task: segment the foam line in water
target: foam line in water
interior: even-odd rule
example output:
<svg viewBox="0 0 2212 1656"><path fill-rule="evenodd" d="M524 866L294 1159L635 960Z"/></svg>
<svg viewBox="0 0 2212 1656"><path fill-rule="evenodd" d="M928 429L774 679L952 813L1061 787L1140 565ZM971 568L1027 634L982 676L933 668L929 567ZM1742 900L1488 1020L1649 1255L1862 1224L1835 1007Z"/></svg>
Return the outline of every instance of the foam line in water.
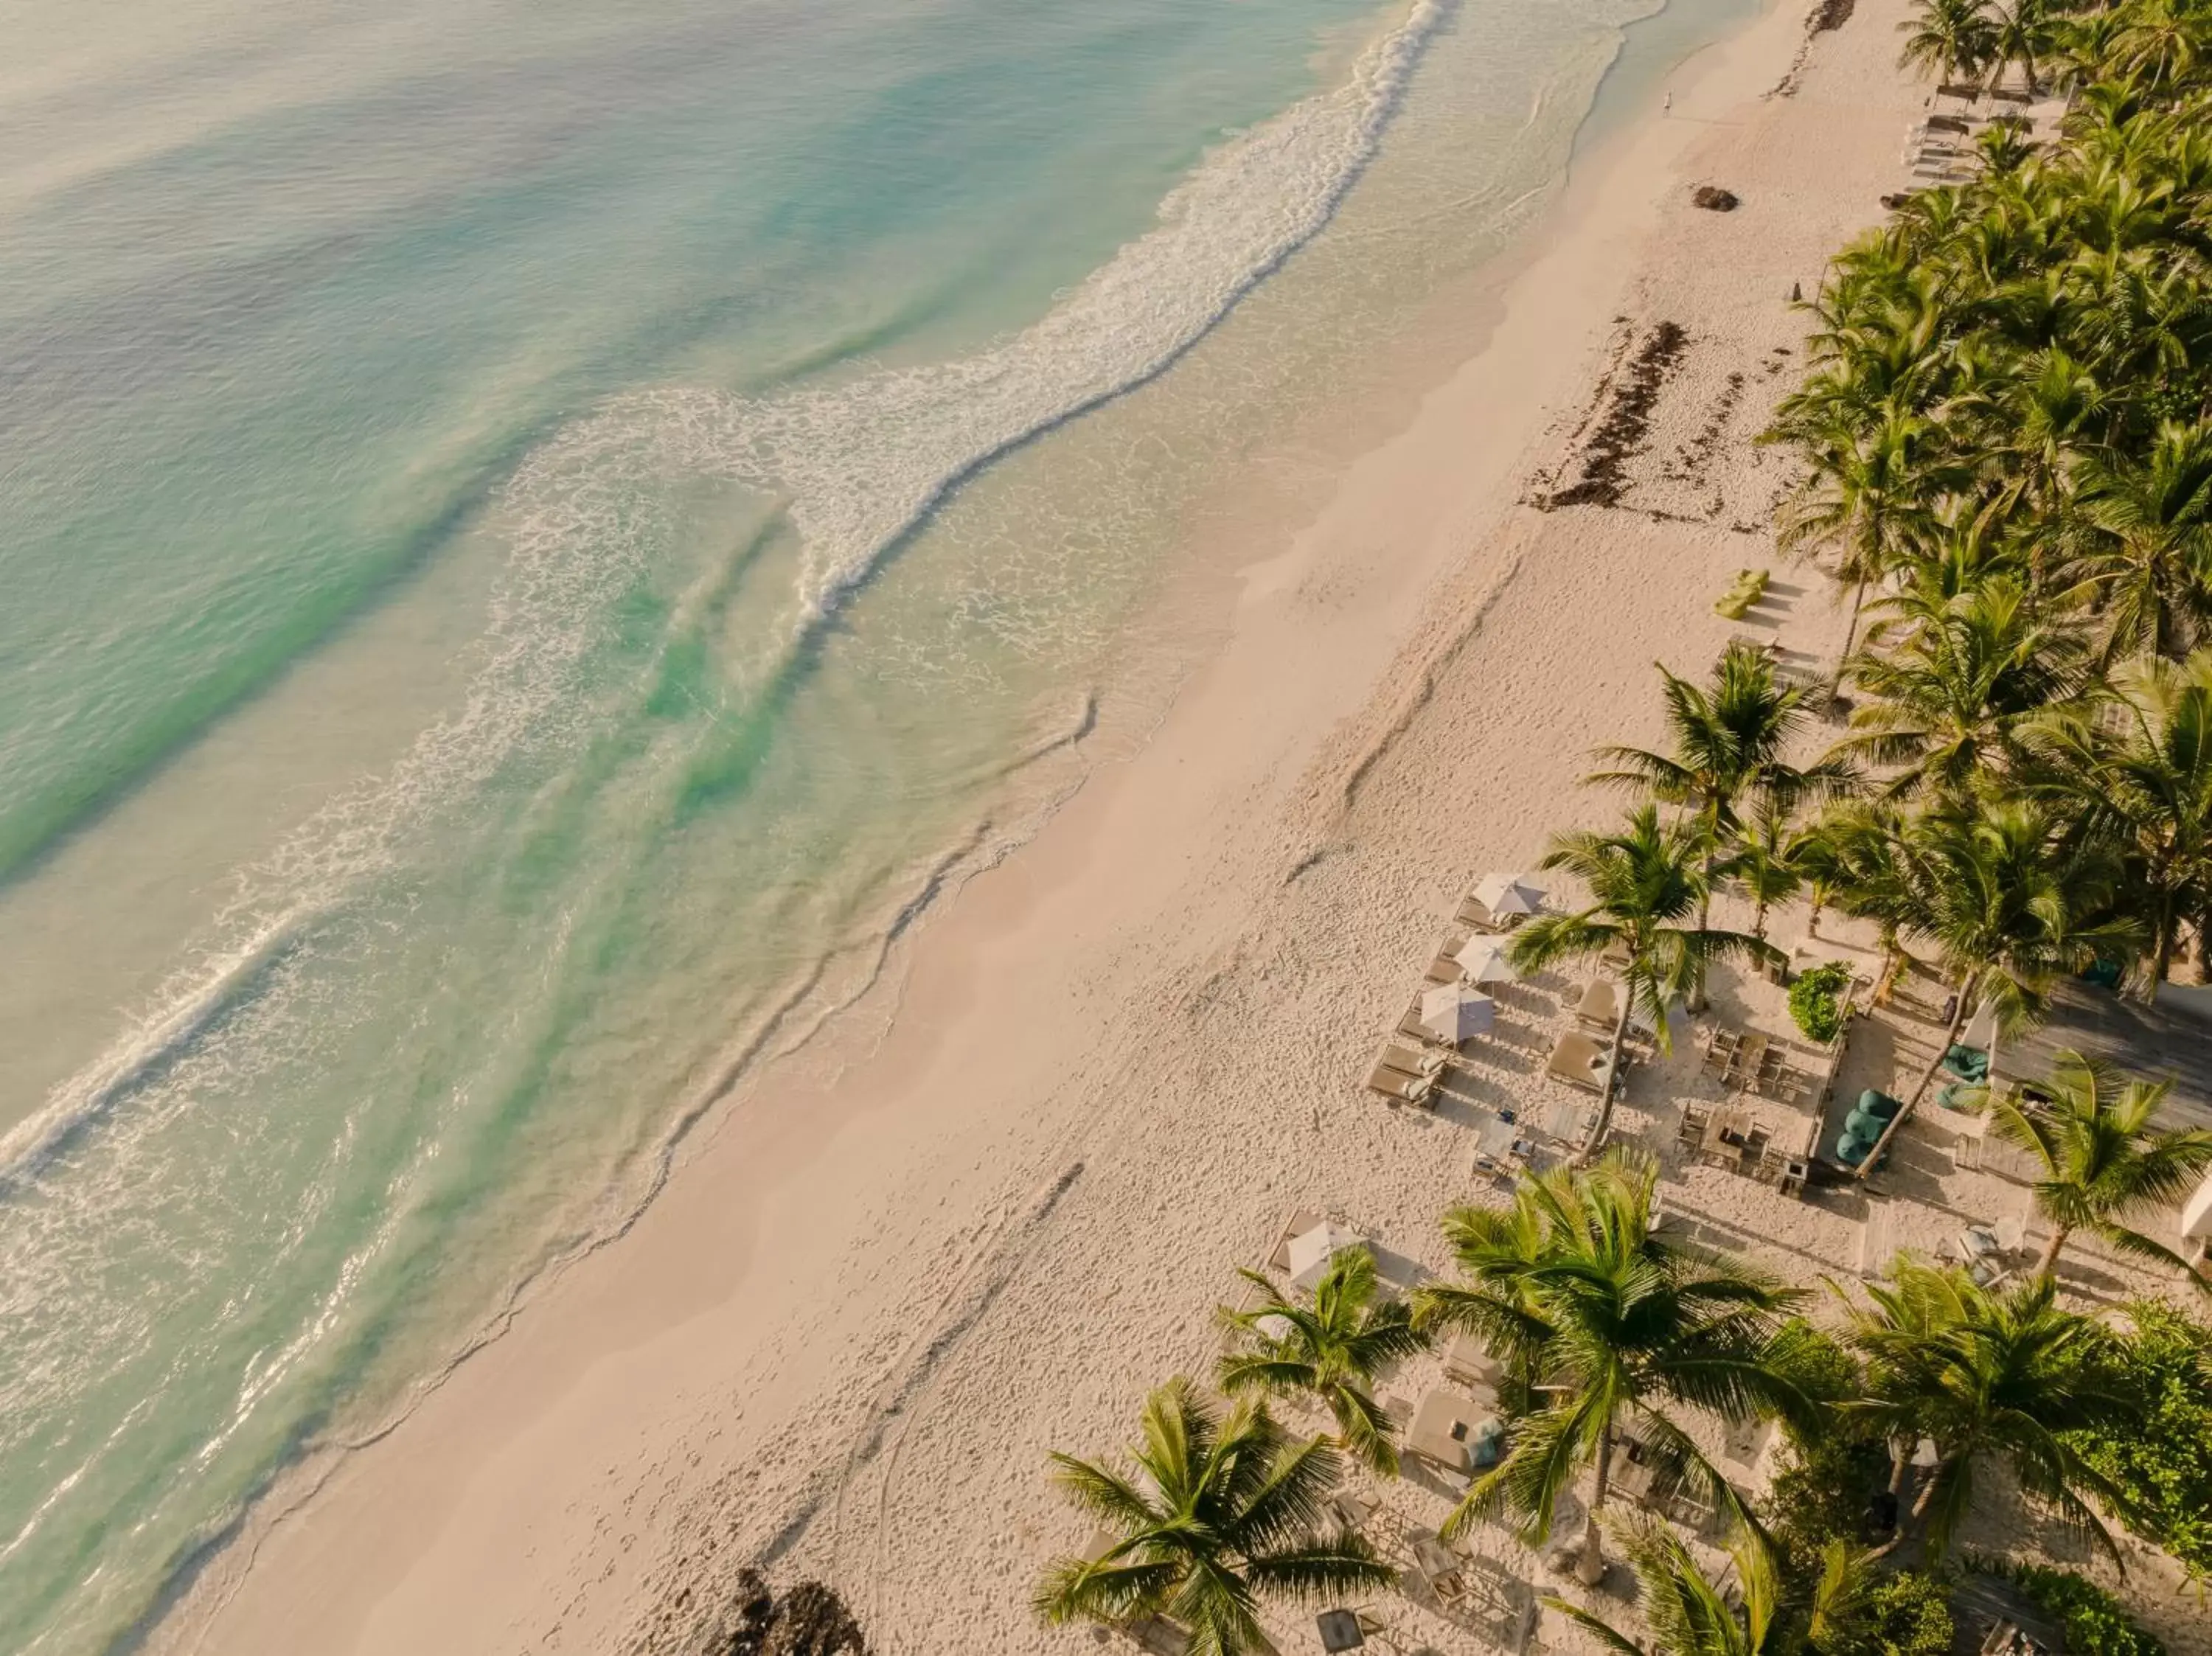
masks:
<svg viewBox="0 0 2212 1656"><path fill-rule="evenodd" d="M1172 364L1328 222L1375 153L1426 45L1449 13L1452 0L1415 0L1406 15L1360 55L1342 86L1308 100L1223 145L1161 203L1158 224L1066 294L1041 321L994 347L951 363L871 373L854 381L762 399L670 391L650 398L690 468L782 492L805 548L799 597L802 625L866 579L884 554L963 481L1008 450L1150 379Z"/></svg>
<svg viewBox="0 0 2212 1656"><path fill-rule="evenodd" d="M0 1137L0 1193L36 1172L82 1125L119 1100L166 1063L188 1048L207 1028L252 988L283 955L300 936L301 914L282 916L204 965L196 982L168 1001L156 1018L114 1043L102 1059L52 1094L41 1108Z"/></svg>

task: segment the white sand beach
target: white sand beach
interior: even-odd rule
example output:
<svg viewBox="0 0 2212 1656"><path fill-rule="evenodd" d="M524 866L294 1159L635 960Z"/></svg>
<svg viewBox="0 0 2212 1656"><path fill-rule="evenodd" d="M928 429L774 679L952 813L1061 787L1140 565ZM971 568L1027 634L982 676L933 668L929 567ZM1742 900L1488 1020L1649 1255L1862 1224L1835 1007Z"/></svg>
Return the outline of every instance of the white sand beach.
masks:
<svg viewBox="0 0 2212 1656"><path fill-rule="evenodd" d="M1926 91L1895 68L1899 0L1864 0L1841 28L1812 36L1795 0L1677 70L1656 104L1584 162L1540 228L1491 278L1488 342L1340 479L1326 509L1294 536L1258 536L1224 604L1224 643L1134 758L1100 771L1025 847L969 883L915 938L881 1043L841 1067L801 1055L731 1104L627 1234L562 1273L396 1429L260 1509L154 1633L155 1649L234 1656L678 1651L696 1606L744 1563L830 1581L884 1653L1073 1652L1091 1636L1040 1629L1027 1605L1040 1567L1085 1534L1043 1477L1049 1450L1100 1454L1125 1442L1149 1386L1212 1363L1214 1312L1299 1209L1334 1214L1375 1241L1388 1275L1444 1267L1437 1215L1475 1197L1470 1108L1390 1109L1359 1085L1474 876L1534 864L1549 834L1613 809L1581 784L1593 745L1658 736L1654 660L1698 674L1736 631L1711 605L1740 567L1775 566L1777 642L1807 665L1833 654L1844 622L1821 579L1776 560L1769 524L1785 462L1752 442L1800 359L1808 318L1790 300L1905 181L1899 148ZM1620 1125L1668 1161L1668 1200L1724 1243L1798 1281L1854 1272L1869 1214L1862 1192L1798 1202L1674 1156L1671 1105L1698 1094L1698 1053L1686 1049L1632 1080ZM1534 1114L1579 1097L1542 1073L1577 986L1547 980L1500 992L1501 1028L1464 1085ZM1528 504L1580 477L1615 391L1664 323L1684 332L1612 506ZM1895 1241L1924 1246L2007 1198L1946 1158L1896 1174ZM1504 1647L1507 1635L1420 1619L1439 1649ZM2206 1647L2179 1612L2158 1629L2179 1650ZM1705 182L1741 197L1728 214L1690 204ZM1722 1016L1775 1016L1723 995Z"/></svg>

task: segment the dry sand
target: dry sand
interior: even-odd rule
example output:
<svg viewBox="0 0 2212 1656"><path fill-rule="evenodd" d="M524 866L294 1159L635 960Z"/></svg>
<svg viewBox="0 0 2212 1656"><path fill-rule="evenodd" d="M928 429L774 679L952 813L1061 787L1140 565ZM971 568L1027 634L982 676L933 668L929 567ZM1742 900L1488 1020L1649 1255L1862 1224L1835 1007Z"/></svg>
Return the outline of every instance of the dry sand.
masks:
<svg viewBox="0 0 2212 1656"><path fill-rule="evenodd" d="M1923 95L1893 69L1900 0L1870 0L1838 31L1811 38L1791 0L1673 77L1670 99L1584 167L1505 283L1491 339L1394 438L1353 466L1315 523L1242 573L1228 639L1137 758L1098 774L1027 847L968 885L918 940L890 1034L866 1059L831 1076L777 1075L717 1125L629 1235L570 1271L386 1438L348 1458L313 1496L271 1507L206 1572L153 1642L228 1656L669 1650L730 1571L753 1560L834 1582L884 1652L1074 1651L1089 1635L1042 1631L1026 1606L1039 1568L1086 1533L1043 1481L1048 1449L1102 1453L1123 1442L1149 1386L1212 1362L1211 1312L1297 1207L1334 1211L1370 1236L1399 1281L1445 1265L1435 1216L1474 1196L1469 1128L1481 1107L1576 1097L1540 1074L1569 984L1509 989L1500 1034L1434 1114L1383 1107L1358 1085L1473 875L1534 861L1549 834L1613 808L1577 784L1593 743L1658 738L1653 660L1698 672L1735 630L1711 605L1736 567L1774 561L1765 531L1783 463L1750 443L1797 362L1806 322L1787 300L1905 180L1899 151ZM1669 1199L1709 1236L1801 1279L1853 1268L1869 1210L1859 1193L1798 1204L1722 1172L1674 1168ZM1613 505L1534 510L1533 495L1577 482L1638 354L1668 321L1686 331ZM1896 1240L1924 1243L2008 1197L1953 1172L1938 1136L1906 1153ZM1704 1089L1688 1052L1634 1077L1621 1126L1669 1155L1677 1101ZM1782 570L1773 631L1808 659L1836 647L1841 620L1809 572ZM1404 1599L1385 1611L1443 1650L1510 1643L1526 1592L1455 1625ZM1418 1481L1388 1492L1408 1523L1433 1523L1446 1496ZM1742 197L1726 215L1688 205L1703 181ZM1760 986L1718 1010L1774 1020ZM1532 1563L1498 1538L1494 1556L1523 1575ZM1418 1369L1391 1387L1407 1404L1427 1382Z"/></svg>

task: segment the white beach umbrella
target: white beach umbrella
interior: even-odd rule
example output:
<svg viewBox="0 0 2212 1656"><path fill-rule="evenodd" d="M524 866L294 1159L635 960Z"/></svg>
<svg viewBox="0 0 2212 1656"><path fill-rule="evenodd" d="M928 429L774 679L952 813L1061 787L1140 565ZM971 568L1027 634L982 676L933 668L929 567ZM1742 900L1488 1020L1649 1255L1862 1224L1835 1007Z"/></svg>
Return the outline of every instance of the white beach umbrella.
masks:
<svg viewBox="0 0 2212 1656"><path fill-rule="evenodd" d="M1508 958L1504 948L1493 938L1479 935L1473 937L1453 956L1469 980L1478 984L1519 981L1521 974Z"/></svg>
<svg viewBox="0 0 2212 1656"><path fill-rule="evenodd" d="M2212 1238L2212 1172L2207 1177L2183 1206L2180 1221L2179 1234L2185 1239Z"/></svg>
<svg viewBox="0 0 2212 1656"><path fill-rule="evenodd" d="M1525 875L1493 872L1486 876L1474 889L1474 896L1492 917L1528 916L1540 913L1545 892L1533 884Z"/></svg>
<svg viewBox="0 0 2212 1656"><path fill-rule="evenodd" d="M1488 1031L1494 1023L1495 1003L1490 997L1450 985L1425 992L1422 1000L1421 1025L1436 1040L1456 1044Z"/></svg>
<svg viewBox="0 0 2212 1656"><path fill-rule="evenodd" d="M1365 1245L1365 1240L1356 1233L1334 1223L1325 1222L1290 1240L1287 1253L1291 1286L1309 1291L1317 1284L1336 1253Z"/></svg>

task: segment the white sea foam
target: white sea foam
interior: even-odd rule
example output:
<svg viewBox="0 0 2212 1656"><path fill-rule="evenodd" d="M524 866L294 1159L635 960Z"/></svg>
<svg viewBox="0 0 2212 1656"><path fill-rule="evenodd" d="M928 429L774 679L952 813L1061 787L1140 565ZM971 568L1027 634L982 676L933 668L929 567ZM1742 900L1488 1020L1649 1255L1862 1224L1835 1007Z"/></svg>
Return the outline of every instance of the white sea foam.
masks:
<svg viewBox="0 0 2212 1656"><path fill-rule="evenodd" d="M803 626L867 577L881 557L954 487L1005 451L1150 379L1191 349L1245 295L1323 227L1375 153L1428 42L1451 9L1450 0L1415 0L1405 18L1359 55L1345 82L1225 143L1161 204L1158 224L1066 294L1041 321L995 347L952 363L873 373L848 384L756 400L678 391L651 397L690 467L783 492L806 549L798 617Z"/></svg>
<svg viewBox="0 0 2212 1656"><path fill-rule="evenodd" d="M198 1041L240 999L269 980L270 964L374 879L402 863L402 845L428 813L467 796L521 749L577 735L590 710L574 693L577 667L607 634L612 610L665 540L670 488L688 477L727 478L778 494L805 549L787 631L802 635L957 486L1007 450L1148 380L1174 362L1327 222L1376 151L1426 45L1451 9L1452 0L1414 0L1405 16L1359 55L1343 83L1222 144L1160 205L1159 223L1062 297L1042 320L990 349L949 364L868 373L842 384L757 399L680 388L623 397L572 425L527 458L503 490L501 513L510 554L463 707L425 733L391 774L328 805L263 864L245 871L213 941L127 1033L0 1142L0 1192L28 1177L78 1128L112 1109Z"/></svg>

